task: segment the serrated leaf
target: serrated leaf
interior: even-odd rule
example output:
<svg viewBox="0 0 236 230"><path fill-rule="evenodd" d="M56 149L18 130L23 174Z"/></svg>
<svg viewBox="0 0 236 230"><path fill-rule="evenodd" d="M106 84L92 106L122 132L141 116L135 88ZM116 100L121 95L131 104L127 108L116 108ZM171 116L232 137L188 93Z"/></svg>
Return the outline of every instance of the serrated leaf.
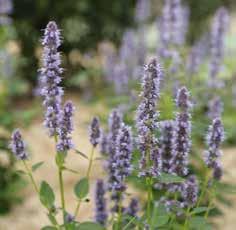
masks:
<svg viewBox="0 0 236 230"><path fill-rule="evenodd" d="M196 209L195 207L191 213L192 214L198 214L204 212L208 210L208 207L197 207Z"/></svg>
<svg viewBox="0 0 236 230"><path fill-rule="evenodd" d="M80 224L79 223L78 230L105 230L105 228L100 225L100 224L92 222L84 222Z"/></svg>
<svg viewBox="0 0 236 230"><path fill-rule="evenodd" d="M44 181L41 183L40 190L40 200L42 204L48 208L50 208L54 205L55 197L54 193L52 189L48 183Z"/></svg>
<svg viewBox="0 0 236 230"><path fill-rule="evenodd" d="M88 178L83 178L75 185L74 189L75 195L76 193L77 198L82 199L86 197L89 191L89 183Z"/></svg>
<svg viewBox="0 0 236 230"><path fill-rule="evenodd" d="M158 181L161 183L180 183L184 182L184 179L178 176L170 174L164 173L160 173L162 174L158 177Z"/></svg>
<svg viewBox="0 0 236 230"><path fill-rule="evenodd" d="M32 168L33 173L35 171L43 165L45 163L42 161L40 162L39 162L33 165Z"/></svg>
<svg viewBox="0 0 236 230"><path fill-rule="evenodd" d="M88 158L85 154L80 151L76 149L75 148L75 153L79 154L80 155L84 158L88 160Z"/></svg>

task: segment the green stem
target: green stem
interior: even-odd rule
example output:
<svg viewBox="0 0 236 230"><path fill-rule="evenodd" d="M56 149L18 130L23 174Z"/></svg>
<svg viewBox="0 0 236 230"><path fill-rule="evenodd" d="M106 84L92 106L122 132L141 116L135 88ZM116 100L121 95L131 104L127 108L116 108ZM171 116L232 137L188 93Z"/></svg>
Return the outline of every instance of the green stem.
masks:
<svg viewBox="0 0 236 230"><path fill-rule="evenodd" d="M122 194L120 193L119 192L119 197L118 212L117 226L117 230L120 230L122 227L122 197L121 199Z"/></svg>
<svg viewBox="0 0 236 230"><path fill-rule="evenodd" d="M186 213L186 217L184 225L184 230L187 230L188 228L188 222L190 211L191 208L189 206Z"/></svg>
<svg viewBox="0 0 236 230"><path fill-rule="evenodd" d="M64 188L63 179L62 170L59 166L58 168L59 184L60 188L61 204L63 212L65 212L65 203Z"/></svg>
<svg viewBox="0 0 236 230"><path fill-rule="evenodd" d="M150 177L148 177L147 179L146 177L146 182L148 190L147 199L147 217L148 223L151 229L151 211L152 195L152 182Z"/></svg>
<svg viewBox="0 0 236 230"><path fill-rule="evenodd" d="M87 179L89 179L91 172L94 155L94 152L95 148L93 147L91 151L90 157L89 160L89 165L87 169L86 175ZM77 217L80 209L80 208L82 200L79 200L77 205L76 208L74 215L76 219L76 215Z"/></svg>
<svg viewBox="0 0 236 230"><path fill-rule="evenodd" d="M200 196L199 197L196 207L200 207L199 206L201 203L202 199L203 199L207 189L209 178L209 174L208 171L204 181Z"/></svg>
<svg viewBox="0 0 236 230"><path fill-rule="evenodd" d="M39 190L37 185L32 174L31 170L28 166L25 160L22 161L27 172L28 176L29 176L35 190L37 194L39 194Z"/></svg>
<svg viewBox="0 0 236 230"><path fill-rule="evenodd" d="M209 213L213 205L215 197L214 187L212 187L211 191L210 189L210 194L212 194L211 198L210 196L210 201L206 212L204 216L205 219L207 219L209 215Z"/></svg>

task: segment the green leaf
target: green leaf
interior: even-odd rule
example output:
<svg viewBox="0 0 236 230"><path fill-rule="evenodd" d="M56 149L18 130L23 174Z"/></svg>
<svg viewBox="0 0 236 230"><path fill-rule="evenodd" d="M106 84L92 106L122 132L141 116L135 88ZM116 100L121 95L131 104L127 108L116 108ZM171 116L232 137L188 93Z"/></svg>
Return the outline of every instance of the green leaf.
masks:
<svg viewBox="0 0 236 230"><path fill-rule="evenodd" d="M196 209L195 207L191 213L191 215L196 214L198 214L204 212L208 210L208 207L196 207Z"/></svg>
<svg viewBox="0 0 236 230"><path fill-rule="evenodd" d="M167 212L166 211L166 207L165 209L164 205L160 204L155 204L153 208L153 210L151 222L152 227L160 227L165 225L165 223L166 225L169 219L169 216Z"/></svg>
<svg viewBox="0 0 236 230"><path fill-rule="evenodd" d="M52 224L56 225L57 223L55 216L51 213L49 213L48 216L49 219Z"/></svg>
<svg viewBox="0 0 236 230"><path fill-rule="evenodd" d="M105 230L105 228L100 225L100 224L92 222L84 222L82 223L78 226L78 230Z"/></svg>
<svg viewBox="0 0 236 230"><path fill-rule="evenodd" d="M32 168L33 173L35 171L43 165L45 163L42 161L40 162L39 162L33 165Z"/></svg>
<svg viewBox="0 0 236 230"><path fill-rule="evenodd" d="M189 223L190 228L196 230L210 230L212 229L210 224L208 223L207 222L204 217L197 216L195 217L190 218Z"/></svg>
<svg viewBox="0 0 236 230"><path fill-rule="evenodd" d="M89 183L88 178L82 178L76 185L75 184L74 191L76 195L79 199L82 199L86 197L89 191Z"/></svg>
<svg viewBox="0 0 236 230"><path fill-rule="evenodd" d="M178 176L170 174L164 173L162 173L158 178L159 182L162 183L180 183L184 182L184 179Z"/></svg>
<svg viewBox="0 0 236 230"><path fill-rule="evenodd" d="M53 226L46 226L41 229L42 230L57 230L57 228Z"/></svg>
<svg viewBox="0 0 236 230"><path fill-rule="evenodd" d="M23 174L28 174L24 171L22 170L19 170L15 171L15 173L25 175Z"/></svg>
<svg viewBox="0 0 236 230"><path fill-rule="evenodd" d="M48 208L50 208L54 205L55 197L54 193L52 189L48 183L44 181L41 183L40 190L40 200L42 204Z"/></svg>
<svg viewBox="0 0 236 230"><path fill-rule="evenodd" d="M75 153L79 154L80 155L84 158L88 160L88 158L85 154L80 151L76 149L75 148Z"/></svg>

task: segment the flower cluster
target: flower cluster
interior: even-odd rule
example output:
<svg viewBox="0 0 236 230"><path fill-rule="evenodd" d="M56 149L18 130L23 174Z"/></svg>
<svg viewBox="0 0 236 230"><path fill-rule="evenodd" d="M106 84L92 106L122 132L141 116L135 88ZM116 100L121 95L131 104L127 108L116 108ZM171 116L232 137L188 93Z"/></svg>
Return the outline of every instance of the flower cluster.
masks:
<svg viewBox="0 0 236 230"><path fill-rule="evenodd" d="M95 209L96 207L95 214L95 221L105 226L106 225L108 214L107 216L106 203L105 194L106 190L105 185L103 180L97 180L96 184L95 199Z"/></svg>
<svg viewBox="0 0 236 230"><path fill-rule="evenodd" d="M224 139L224 129L220 118L215 118L212 123L212 124L209 128L206 138L206 141L208 148L204 153L204 159L207 166L208 167L213 169L213 175L215 179L220 179L222 174L222 171L221 166L219 161L219 157L223 154L222 153L220 149L220 146L222 143Z"/></svg>
<svg viewBox="0 0 236 230"><path fill-rule="evenodd" d="M99 119L96 117L94 117L91 123L89 131L90 141L90 142L95 148L100 142L101 133Z"/></svg>
<svg viewBox="0 0 236 230"><path fill-rule="evenodd" d="M13 7L12 0L0 0L0 25L6 25L10 23L11 23L11 18L9 16L12 12L13 11Z"/></svg>
<svg viewBox="0 0 236 230"><path fill-rule="evenodd" d="M188 177L186 181L182 184L181 189L181 193L183 198L183 202L185 207L192 207L196 204L198 197L198 184L195 176L192 175Z"/></svg>
<svg viewBox="0 0 236 230"><path fill-rule="evenodd" d="M210 74L209 85L211 87L219 87L220 83L217 77L221 69L222 65L222 61L224 54L224 45L225 35L227 30L229 18L228 11L223 7L216 12L213 23L211 33L211 56L210 67L210 71L209 76Z"/></svg>
<svg viewBox="0 0 236 230"><path fill-rule="evenodd" d="M138 213L139 209L139 203L137 199L136 198L132 198L128 206L125 211L126 214L132 217L136 217Z"/></svg>
<svg viewBox="0 0 236 230"><path fill-rule="evenodd" d="M12 135L11 140L10 147L13 153L16 157L17 159L22 160L26 160L28 157L28 155L25 148L25 144L23 140L22 141L22 136L19 130L18 129L14 131Z"/></svg>
<svg viewBox="0 0 236 230"><path fill-rule="evenodd" d="M208 115L210 119L213 119L221 117L221 116L223 112L223 103L220 97L216 96L214 98L209 101L208 110Z"/></svg>
<svg viewBox="0 0 236 230"><path fill-rule="evenodd" d="M138 0L136 6L135 19L137 23L142 24L146 22L147 22L147 21L150 16L151 5L150 4L150 0Z"/></svg>
<svg viewBox="0 0 236 230"><path fill-rule="evenodd" d="M69 101L65 103L63 110L60 115L59 125L58 130L58 137L59 137L57 145L57 151L60 152L65 152L73 148L73 145L71 137L71 133L73 130L73 124L72 120L74 109L73 103L70 101Z"/></svg>
<svg viewBox="0 0 236 230"><path fill-rule="evenodd" d="M192 106L191 102L190 101L190 96L189 91L185 88L187 87L183 87L179 89L176 100L176 103L180 110L180 112L176 113L176 137L174 141L175 143L174 156L172 160L173 163L171 169L172 172L180 176L184 176L187 175L188 171L188 161L191 143L191 123L190 118L191 120L191 115L189 112Z"/></svg>
<svg viewBox="0 0 236 230"><path fill-rule="evenodd" d="M157 111L157 103L160 96L160 81L162 76L162 72L159 64L158 64L156 59L154 59L145 67L145 71L142 83L142 91L141 95L142 99L138 107L137 112L136 119L136 123L138 134L138 139L139 149L141 153L140 168L140 176L144 176L150 173L152 174L151 165L151 156L147 157L148 153L152 151L152 155L155 160L159 158L155 155L160 153L156 149L157 141L154 135L154 131L157 127L158 123L158 117L159 115Z"/></svg>
<svg viewBox="0 0 236 230"><path fill-rule="evenodd" d="M43 66L40 70L41 76L40 80L41 86L41 95L43 96L44 100L43 104L46 110L45 117L44 125L48 129L50 137L57 135L57 129L59 125L60 121L61 111L61 105L63 90L59 85L61 81L61 75L64 70L60 67L61 63L60 55L57 50L61 43L61 37L60 32L55 22L51 21L48 24L45 30L43 39L41 44L44 46L43 53Z"/></svg>
<svg viewBox="0 0 236 230"><path fill-rule="evenodd" d="M171 167L173 163L172 161L174 156L175 144L176 132L175 127L176 129L176 125L174 120L167 120L160 123L160 131L161 135L159 141L160 151L162 159L162 171L166 173L171 173Z"/></svg>

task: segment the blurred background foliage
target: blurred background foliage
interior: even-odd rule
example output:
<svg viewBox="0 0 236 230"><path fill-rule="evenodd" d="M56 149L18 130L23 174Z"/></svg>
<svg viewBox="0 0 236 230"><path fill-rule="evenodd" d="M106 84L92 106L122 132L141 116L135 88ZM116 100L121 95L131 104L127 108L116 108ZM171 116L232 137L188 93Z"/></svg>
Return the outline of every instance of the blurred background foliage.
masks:
<svg viewBox="0 0 236 230"><path fill-rule="evenodd" d="M56 20L63 30L64 40L63 46L61 49L65 55L65 59L66 75L71 76L81 71L83 75L87 67L82 64L74 66L68 57L72 50L76 50L80 53L94 53L97 49L98 43L105 40L111 41L117 45L119 45L124 31L128 28L135 25L134 20L134 11L136 0L115 0L111 1L107 0L69 0L65 1L51 0L41 0L37 1L33 0L14 0L13 24L15 32L13 36L20 46L21 53L21 57L18 61L17 75L35 85L37 80L37 74L35 70L38 68L38 52L40 33L49 20ZM189 42L193 42L200 34L208 21L209 15L210 17L221 4L225 5L229 7L236 5L235 0L185 0L190 7L191 12L190 25ZM161 8L162 1L153 0L152 16L150 20L155 19Z"/></svg>

